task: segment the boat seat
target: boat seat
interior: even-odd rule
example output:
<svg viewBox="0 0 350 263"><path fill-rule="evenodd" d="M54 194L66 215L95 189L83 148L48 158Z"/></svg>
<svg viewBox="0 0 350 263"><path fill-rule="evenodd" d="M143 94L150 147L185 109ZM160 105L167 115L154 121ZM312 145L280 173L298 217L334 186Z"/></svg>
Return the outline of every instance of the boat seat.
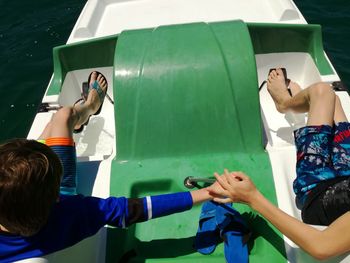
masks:
<svg viewBox="0 0 350 263"><path fill-rule="evenodd" d="M261 149L261 126L257 85L256 65L250 37L245 23L241 21L210 23L211 24L199 23L184 25L166 26L153 29L126 31L119 36L115 54L114 77L114 94L118 94L119 100L115 107L117 138L118 159L152 158L179 155L201 154L226 151L245 152Z"/></svg>
<svg viewBox="0 0 350 263"><path fill-rule="evenodd" d="M241 20L215 23L196 23L184 25L163 26L153 29L147 29L122 32L119 36L114 59L114 94L117 94L118 102L115 106L116 143L117 153L112 165L110 194L135 197L173 192L184 191L183 181L186 176L211 177L214 171L222 172L224 168L244 171L251 175L268 197L276 204L276 197L269 158L264 150L258 91L257 74L254 54L247 26ZM138 258L149 258L159 254L151 252L161 251L164 258L176 257L178 259L186 253L195 253L185 239L196 233L200 206L189 211L172 217L163 218L133 226L126 232L119 230L109 230L110 239L107 243L107 260L117 261L124 256L125 251L135 250ZM280 244L280 250L275 249L264 233L275 230L268 223L264 223L256 230L258 243L255 252L251 253L250 258L268 262L280 262L284 255L283 240L280 234L274 234L276 244ZM247 219L253 221L257 218L247 206L237 206ZM223 248L221 243L212 257L222 261ZM178 251L169 251L168 242L171 236ZM121 248L120 239L125 240ZM149 240L160 241L153 244Z"/></svg>

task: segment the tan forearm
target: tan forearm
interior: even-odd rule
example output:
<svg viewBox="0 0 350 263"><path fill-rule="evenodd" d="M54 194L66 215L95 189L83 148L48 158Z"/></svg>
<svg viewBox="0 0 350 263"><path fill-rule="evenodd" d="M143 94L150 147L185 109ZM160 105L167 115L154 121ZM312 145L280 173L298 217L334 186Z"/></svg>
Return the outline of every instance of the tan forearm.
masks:
<svg viewBox="0 0 350 263"><path fill-rule="evenodd" d="M225 170L222 176L215 174L217 181L224 190L218 189L214 192L222 196L227 196L231 201L236 202L244 203L250 206L264 217L286 236L312 256L319 259L324 259L350 251L350 212L348 212L333 222L326 230L322 231L318 230L311 226L306 224L287 214L274 205L261 194L248 176L241 172L229 172ZM220 198L215 201L221 202Z"/></svg>
<svg viewBox="0 0 350 263"><path fill-rule="evenodd" d="M306 224L287 214L275 206L268 200L258 191L251 203L251 207L258 212L265 218L270 222L281 232L309 254L317 258L323 258L322 249L322 232Z"/></svg>

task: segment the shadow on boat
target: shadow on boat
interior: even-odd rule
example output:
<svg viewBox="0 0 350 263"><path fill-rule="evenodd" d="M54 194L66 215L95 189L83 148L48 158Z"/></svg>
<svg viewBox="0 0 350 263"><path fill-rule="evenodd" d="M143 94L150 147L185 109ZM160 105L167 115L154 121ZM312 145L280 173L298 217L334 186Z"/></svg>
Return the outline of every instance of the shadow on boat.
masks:
<svg viewBox="0 0 350 263"><path fill-rule="evenodd" d="M197 252L194 246L195 236L180 238L170 238L147 241L142 241L135 237L135 230L137 226L134 225L128 229L124 229L110 228L108 231L108 242L113 245L110 246L106 256L106 262L117 262L121 263L128 262L145 262L149 259L163 259L175 258L187 255L194 254L192 259L196 260L200 254L195 254ZM264 239L271 244L274 248L282 257L287 259L283 239L277 230L269 224L260 216L250 212L242 214L252 232L248 244L249 254L254 253L254 247L256 243L259 243L259 239ZM224 259L223 251L219 249L219 253L214 252L213 254L208 256L204 255L201 257L207 257L207 259L219 260L220 258ZM120 248L123 247L124 251Z"/></svg>

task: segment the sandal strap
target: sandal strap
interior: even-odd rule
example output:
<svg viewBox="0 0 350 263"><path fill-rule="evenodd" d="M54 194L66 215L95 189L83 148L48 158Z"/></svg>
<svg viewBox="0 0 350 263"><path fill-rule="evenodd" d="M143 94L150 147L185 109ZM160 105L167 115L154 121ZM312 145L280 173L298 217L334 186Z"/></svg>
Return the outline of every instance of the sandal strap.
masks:
<svg viewBox="0 0 350 263"><path fill-rule="evenodd" d="M96 92L98 93L101 103L104 99L106 94L101 88L100 85L99 85L97 80L95 80L90 86L90 88L96 90Z"/></svg>

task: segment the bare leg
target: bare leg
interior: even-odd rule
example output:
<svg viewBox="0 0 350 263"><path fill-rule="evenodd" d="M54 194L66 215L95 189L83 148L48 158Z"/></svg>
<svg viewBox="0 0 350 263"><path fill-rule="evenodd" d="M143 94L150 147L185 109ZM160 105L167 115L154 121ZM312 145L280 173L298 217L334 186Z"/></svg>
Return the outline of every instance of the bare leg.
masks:
<svg viewBox="0 0 350 263"><path fill-rule="evenodd" d="M335 110L336 96L330 85L323 83L317 83L301 91L291 98L285 85L283 74L281 70L277 69L276 71L272 71L268 78L268 90L272 97L279 112L284 113L290 111L298 113L309 112L307 125L318 125L327 124L332 126Z"/></svg>
<svg viewBox="0 0 350 263"><path fill-rule="evenodd" d="M47 124L42 133L41 134L38 139L45 139L50 137L52 126L52 121L50 120Z"/></svg>
<svg viewBox="0 0 350 263"><path fill-rule="evenodd" d="M91 89L88 96L87 101L82 104L78 104L74 106L70 106L64 107L58 110L53 116L50 122L48 123L43 132L38 139L45 139L51 137L62 137L71 138L72 136L74 127L78 127L86 122L90 115L94 114L99 108L102 102L101 102L96 90ZM97 76L97 72L94 72L91 77L91 84L96 80L97 80L102 90L105 91L107 87L107 83L105 79L100 75Z"/></svg>
<svg viewBox="0 0 350 263"><path fill-rule="evenodd" d="M336 96L335 108L334 117L334 121L335 123L344 122L348 122L347 118L341 104L340 100L338 96Z"/></svg>
<svg viewBox="0 0 350 263"><path fill-rule="evenodd" d="M291 111L298 113L308 112L309 108L308 98L307 97L304 89L291 98L285 85L284 77L282 72L279 68L275 71L272 71L269 75L267 82L267 88L270 94L274 101L276 108L279 112L284 113ZM292 91L293 94L293 88Z"/></svg>
<svg viewBox="0 0 350 263"><path fill-rule="evenodd" d="M334 115L333 119L334 123L344 122L348 122L347 118L341 104L340 100L338 96L336 96L335 108ZM295 82L291 81L289 86L292 92L293 97L294 96L301 91L302 91L301 87Z"/></svg>

